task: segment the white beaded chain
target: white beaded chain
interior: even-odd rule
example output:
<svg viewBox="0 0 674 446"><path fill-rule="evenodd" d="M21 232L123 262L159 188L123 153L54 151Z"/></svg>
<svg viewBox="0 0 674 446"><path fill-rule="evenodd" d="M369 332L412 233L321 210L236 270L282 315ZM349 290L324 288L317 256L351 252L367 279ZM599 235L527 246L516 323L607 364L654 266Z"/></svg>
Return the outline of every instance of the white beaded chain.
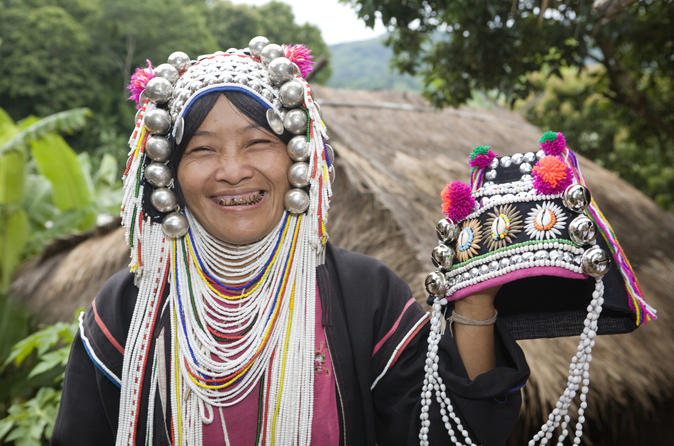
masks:
<svg viewBox="0 0 674 446"><path fill-rule="evenodd" d="M569 409L579 389L580 393L573 443L579 446L583 434L584 414L587 407L587 397L589 390L589 371L592 358L592 352L597 334L597 325L604 300L603 296L604 288L601 278L597 278L591 301L587 308L587 313L576 354L571 359L566 387L546 421L528 443L528 446L545 445L549 443L559 427L560 431L556 445L563 446L565 438L569 435L568 427L571 420ZM442 328L443 307L446 303L445 299L437 299L433 304L427 354L425 365L425 376L421 393L421 403L419 440L421 446L428 446L431 421L429 410L434 395L439 405L443 423L448 433L452 444L459 446L475 444L456 413L446 391L446 387L439 372L438 344L440 340Z"/></svg>

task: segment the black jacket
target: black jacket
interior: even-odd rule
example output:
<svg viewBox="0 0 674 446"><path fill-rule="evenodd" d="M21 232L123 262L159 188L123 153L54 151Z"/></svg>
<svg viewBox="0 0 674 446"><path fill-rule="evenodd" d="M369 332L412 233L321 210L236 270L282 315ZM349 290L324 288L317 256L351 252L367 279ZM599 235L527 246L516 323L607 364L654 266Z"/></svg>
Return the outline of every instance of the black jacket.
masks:
<svg viewBox="0 0 674 446"><path fill-rule="evenodd" d="M424 374L428 328L428 317L417 303L409 304L411 293L406 284L380 262L365 256L328 246L326 264L318 268L317 277L323 311L322 318L336 379L341 442L345 445L418 445L420 392ZM80 332L74 341L67 369L60 409L52 437L52 445L113 445L117 428L119 397L118 381L121 375L125 340L137 293L131 273L121 271L108 281L82 319ZM440 343L441 373L456 411L470 431L472 438L485 446L504 444L516 420L521 402L519 390L525 383L529 372L523 353L505 330L497 322L496 339L497 367L472 381L468 379L455 344L448 330ZM431 444L450 444L437 405L432 407ZM154 424L154 444L170 444L165 412L156 409ZM154 330L155 340L168 324L168 311L163 311ZM140 416L136 444L144 444L145 416ZM147 401L149 390L147 383L143 389L143 397Z"/></svg>

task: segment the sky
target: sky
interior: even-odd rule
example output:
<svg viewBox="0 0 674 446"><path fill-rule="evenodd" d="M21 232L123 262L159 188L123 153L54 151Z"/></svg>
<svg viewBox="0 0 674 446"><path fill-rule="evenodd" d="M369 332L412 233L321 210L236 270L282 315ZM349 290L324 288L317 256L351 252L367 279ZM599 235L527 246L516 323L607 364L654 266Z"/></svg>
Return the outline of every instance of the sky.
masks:
<svg viewBox="0 0 674 446"><path fill-rule="evenodd" d="M373 38L384 34L386 30L379 20L374 30L367 27L362 21L357 18L356 13L352 7L340 3L336 0L280 0L290 5L295 16L296 23L303 24L307 22L316 26L320 29L324 40L329 45L339 43ZM261 5L269 2L269 0L230 0L235 4Z"/></svg>

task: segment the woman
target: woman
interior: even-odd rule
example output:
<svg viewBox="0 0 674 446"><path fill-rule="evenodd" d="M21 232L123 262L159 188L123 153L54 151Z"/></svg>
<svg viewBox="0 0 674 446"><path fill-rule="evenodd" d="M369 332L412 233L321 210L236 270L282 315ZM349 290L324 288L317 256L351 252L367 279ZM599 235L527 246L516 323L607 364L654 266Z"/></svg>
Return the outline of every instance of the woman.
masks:
<svg viewBox="0 0 674 446"><path fill-rule="evenodd" d="M172 53L167 64L141 71L134 78L143 90L127 168L122 216L132 254L131 272L121 272L110 279L84 316L69 361L61 404L52 444L270 444L375 445L447 443L448 414L431 405L430 411L421 413L420 394L425 372L428 318L401 280L378 261L328 245L326 225L331 194L332 154L320 115L305 78L311 63L304 47L281 47L256 36L246 49L204 56L191 63L184 53ZM529 374L523 354L505 331L494 325L494 288L456 302L455 311L465 317L444 335L439 346L441 374L466 430L483 445L503 444L516 418L520 403L519 390ZM433 419L430 432L419 431Z"/></svg>

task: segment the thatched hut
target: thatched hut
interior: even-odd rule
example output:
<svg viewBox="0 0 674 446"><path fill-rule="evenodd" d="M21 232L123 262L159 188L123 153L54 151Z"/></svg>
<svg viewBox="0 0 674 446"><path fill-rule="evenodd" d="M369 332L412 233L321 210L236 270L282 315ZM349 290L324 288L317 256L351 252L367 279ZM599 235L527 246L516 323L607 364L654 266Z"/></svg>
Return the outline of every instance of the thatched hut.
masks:
<svg viewBox="0 0 674 446"><path fill-rule="evenodd" d="M420 300L424 299L423 278L432 268L428 254L436 242L433 225L440 216L439 191L448 180L470 178L466 156L475 145L488 144L503 154L533 150L541 132L514 113L502 110L445 109L441 111L431 108L419 95L394 92L365 92L315 88L337 157L336 189L329 226L332 242L381 259L407 281ZM594 195L619 236L640 280L647 299L659 312L659 320L629 335L601 336L595 348L586 425L588 444L649 445L669 444L674 428L668 421L674 416L674 333L668 309L673 308L669 293L674 286L674 217L660 209L649 199L619 178L582 158L581 165ZM24 267L14 283L13 292L23 298L28 306L40 312L45 320L69 319L74 309L89 302L104 278L128 263L120 229L112 232L95 234L68 249L46 255ZM510 444L523 444L540 425L562 389L568 372L568 362L575 351L577 338L521 341L532 370L531 378L524 390L524 404L519 425Z"/></svg>

